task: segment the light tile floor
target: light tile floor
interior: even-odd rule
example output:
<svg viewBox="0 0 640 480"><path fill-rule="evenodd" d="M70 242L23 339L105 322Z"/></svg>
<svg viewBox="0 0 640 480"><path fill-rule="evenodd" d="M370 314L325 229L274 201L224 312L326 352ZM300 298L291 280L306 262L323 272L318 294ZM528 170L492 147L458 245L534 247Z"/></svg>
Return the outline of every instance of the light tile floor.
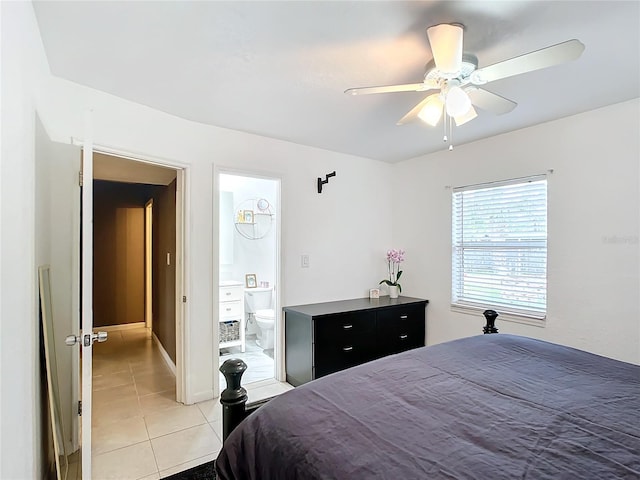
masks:
<svg viewBox="0 0 640 480"><path fill-rule="evenodd" d="M94 346L93 372L92 457L92 478L97 479L159 479L214 459L221 448L221 407L218 398L188 406L175 402L175 376L167 366L148 330L142 327L109 332L109 341ZM272 379L246 385L250 400L257 400L282 393L293 387Z"/></svg>
<svg viewBox="0 0 640 480"><path fill-rule="evenodd" d="M246 363L248 367L242 378L242 385L247 385L255 382L274 378L274 368L273 349L269 350L264 350L257 345L255 335L248 335L245 344L245 352L241 352L241 347L232 347L220 349L219 366L226 360L232 358L237 359L241 359ZM226 382L224 376L220 375L219 379L220 383L220 392L226 387Z"/></svg>

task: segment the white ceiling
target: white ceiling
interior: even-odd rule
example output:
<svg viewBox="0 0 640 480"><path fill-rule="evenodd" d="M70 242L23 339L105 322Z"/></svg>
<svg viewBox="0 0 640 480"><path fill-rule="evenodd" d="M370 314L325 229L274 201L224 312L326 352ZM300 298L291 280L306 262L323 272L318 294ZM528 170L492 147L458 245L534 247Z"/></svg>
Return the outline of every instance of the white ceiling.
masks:
<svg viewBox="0 0 640 480"><path fill-rule="evenodd" d="M484 88L518 102L515 110L499 117L482 111L477 119L454 130L454 143L460 144L630 99L640 97L640 1L478 1L368 2L318 1L200 2L178 1L148 2L42 2L33 2L52 74L186 119L364 157L394 162L443 149L442 128L418 124L396 126L396 122L427 94L410 92L353 97L342 92L349 87L421 82L425 64L432 58L425 31L430 24L458 22L465 25L464 50L477 55L480 67L577 37L587 47L578 61L490 83Z"/></svg>

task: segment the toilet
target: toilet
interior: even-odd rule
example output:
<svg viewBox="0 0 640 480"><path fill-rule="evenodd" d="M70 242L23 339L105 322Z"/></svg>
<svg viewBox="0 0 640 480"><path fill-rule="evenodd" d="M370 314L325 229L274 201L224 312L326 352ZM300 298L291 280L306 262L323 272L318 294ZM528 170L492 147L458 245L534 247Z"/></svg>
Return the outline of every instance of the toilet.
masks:
<svg viewBox="0 0 640 480"><path fill-rule="evenodd" d="M272 303L273 289L264 287L257 287L255 288L249 288L245 289L245 309L247 313L255 319L258 327L258 336L257 343L263 350L274 349L274 336L275 314Z"/></svg>
<svg viewBox="0 0 640 480"><path fill-rule="evenodd" d="M255 319L260 331L258 335L257 344L265 350L272 349L274 348L274 326L275 322L274 317L274 309L262 309L255 312Z"/></svg>

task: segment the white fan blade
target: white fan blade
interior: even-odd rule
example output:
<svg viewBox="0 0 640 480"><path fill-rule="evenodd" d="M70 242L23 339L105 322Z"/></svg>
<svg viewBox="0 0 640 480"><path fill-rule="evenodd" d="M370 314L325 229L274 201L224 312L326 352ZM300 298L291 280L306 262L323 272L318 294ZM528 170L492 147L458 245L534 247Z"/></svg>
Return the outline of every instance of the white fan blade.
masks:
<svg viewBox="0 0 640 480"><path fill-rule="evenodd" d="M577 59L583 53L585 46L580 41L573 39L562 43L525 54L476 70L471 77L472 84L481 85L496 80L529 72L568 62Z"/></svg>
<svg viewBox="0 0 640 480"><path fill-rule="evenodd" d="M433 88L425 83L415 83L413 84L383 86L361 87L347 89L344 93L352 95L360 95L384 93L404 92L411 91L424 91Z"/></svg>
<svg viewBox="0 0 640 480"><path fill-rule="evenodd" d="M459 73L462 67L463 45L463 26L454 24L440 24L427 28L427 34L433 55L436 68L444 74L454 74Z"/></svg>
<svg viewBox="0 0 640 480"><path fill-rule="evenodd" d="M403 125L414 121L418 119L418 115L422 110L425 106L429 100L431 96L428 96L420 102L411 110L404 116L398 121L396 125Z"/></svg>
<svg viewBox="0 0 640 480"><path fill-rule="evenodd" d="M491 112L497 115L507 113L513 110L518 104L499 95L477 87L470 87L465 89L466 92L471 100L472 104L483 110Z"/></svg>

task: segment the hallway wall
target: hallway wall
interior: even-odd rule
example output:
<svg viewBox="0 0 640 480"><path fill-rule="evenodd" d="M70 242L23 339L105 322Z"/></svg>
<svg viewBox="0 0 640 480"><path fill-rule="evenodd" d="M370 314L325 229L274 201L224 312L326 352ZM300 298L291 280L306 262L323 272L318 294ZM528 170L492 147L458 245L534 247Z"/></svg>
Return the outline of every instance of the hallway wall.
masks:
<svg viewBox="0 0 640 480"><path fill-rule="evenodd" d="M156 187L145 185L94 180L94 326L98 327L139 322L144 322L144 206Z"/></svg>
<svg viewBox="0 0 640 480"><path fill-rule="evenodd" d="M175 323L176 315L176 224L176 179L170 185L162 187L156 187L153 206L153 256L154 260L153 269L153 317L152 330L174 363L176 362L176 327ZM168 253L170 258L170 264L167 266L167 257Z"/></svg>

